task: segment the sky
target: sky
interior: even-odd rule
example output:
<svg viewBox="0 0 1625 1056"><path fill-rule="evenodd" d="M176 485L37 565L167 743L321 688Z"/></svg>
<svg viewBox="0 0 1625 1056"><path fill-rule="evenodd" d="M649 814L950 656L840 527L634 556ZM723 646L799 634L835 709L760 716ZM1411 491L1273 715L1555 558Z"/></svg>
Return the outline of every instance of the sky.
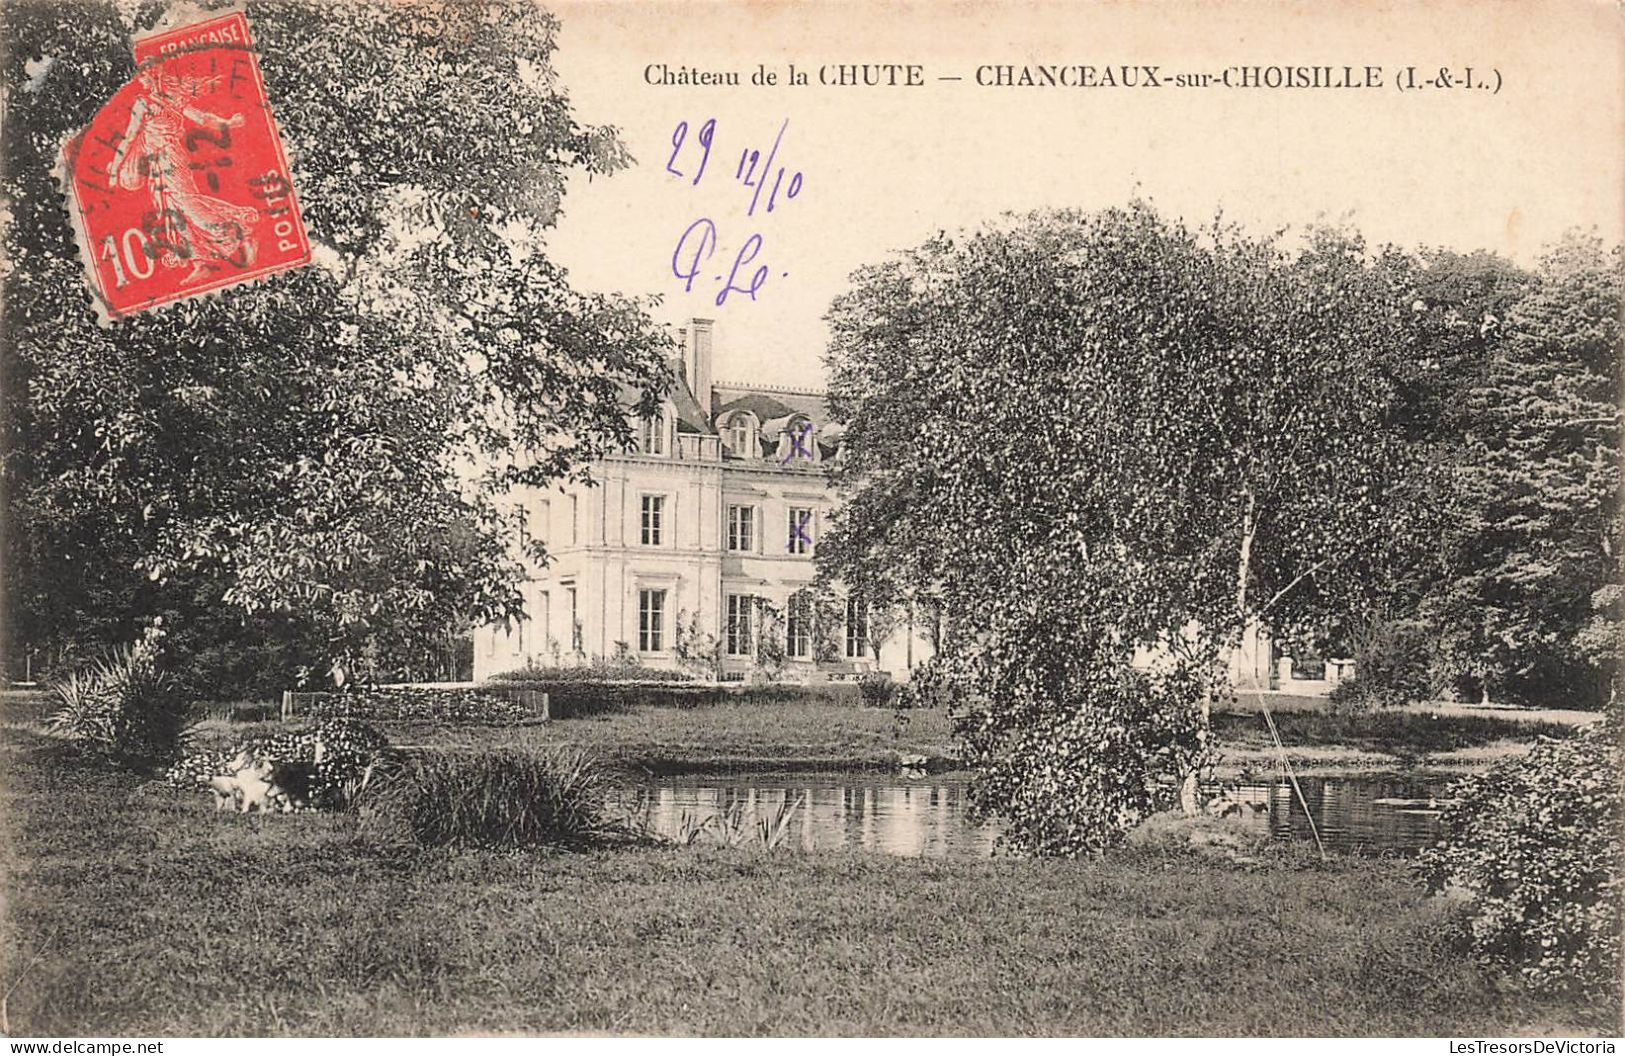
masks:
<svg viewBox="0 0 1625 1056"><path fill-rule="evenodd" d="M821 388L826 309L855 269L946 230L974 227L1007 212L1052 207L1101 208L1145 196L1164 212L1198 225L1219 212L1257 232L1346 220L1374 243L1495 250L1526 264L1569 227L1594 228L1611 243L1625 235L1625 112L1620 13L1603 3L1224 3L950 4L600 3L550 4L562 22L557 70L582 122L618 127L637 164L608 178L573 176L549 251L586 288L663 296L656 317L675 325L693 316L715 318L718 379ZM1158 79L1251 66L1381 67L1381 88L982 87L975 83L978 68L1037 64L1106 67L1156 66ZM820 86L820 66L918 64L921 87ZM741 86L647 84L649 65L740 73ZM784 169L777 198L738 179L741 152L767 154L778 139L770 177ZM1459 86L1469 65L1491 87L1399 90L1394 82L1409 65L1424 82L1445 66ZM719 307L715 301L753 234L762 240ZM696 185L700 128L714 118L711 150ZM749 84L760 63L780 76L777 86ZM783 84L790 63L811 75L806 87ZM747 292L758 267L768 269L753 299ZM674 158L672 140L680 121L689 124Z"/></svg>

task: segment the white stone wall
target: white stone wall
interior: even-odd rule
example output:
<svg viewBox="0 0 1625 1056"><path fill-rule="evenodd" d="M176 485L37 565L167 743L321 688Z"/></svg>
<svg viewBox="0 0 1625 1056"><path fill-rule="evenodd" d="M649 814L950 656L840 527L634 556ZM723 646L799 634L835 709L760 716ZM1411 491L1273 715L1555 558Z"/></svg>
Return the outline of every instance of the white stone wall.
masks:
<svg viewBox="0 0 1625 1056"><path fill-rule="evenodd" d="M585 657L614 655L619 641L638 654L639 590L667 590L663 649L638 655L651 668L677 670L673 648L678 618L698 611L702 629L725 642L726 598L731 593L762 597L785 613L791 595L814 580L813 555L828 521L833 499L819 467L695 460L671 457L680 448L668 441L666 457L616 456L594 468L599 485L519 496L554 560L524 588L528 619L521 627L483 627L475 634L474 673L477 680L527 665L579 662L571 652L569 592L574 589ZM780 677L789 681L811 681L879 666L901 677L931 654L925 628L910 629L902 618L873 658L827 666L788 658ZM727 511L734 504L756 509L755 539L749 552L727 550ZM646 494L665 499L660 545L641 543L641 500ZM811 509L813 550L803 555L790 552L789 510ZM723 676L751 678L752 658L723 656Z"/></svg>

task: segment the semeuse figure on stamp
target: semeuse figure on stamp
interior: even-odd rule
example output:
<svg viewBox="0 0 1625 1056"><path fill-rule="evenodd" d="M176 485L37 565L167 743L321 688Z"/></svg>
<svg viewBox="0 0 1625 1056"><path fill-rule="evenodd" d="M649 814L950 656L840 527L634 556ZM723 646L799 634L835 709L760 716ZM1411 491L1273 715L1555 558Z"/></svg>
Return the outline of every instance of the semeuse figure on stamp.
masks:
<svg viewBox="0 0 1625 1056"><path fill-rule="evenodd" d="M157 260L171 269L189 261L193 269L182 281L183 285L199 282L219 267L218 260L245 267L254 261L257 246L248 229L260 218L257 209L235 205L209 194L199 186L199 168L191 157L200 141L224 148L230 145L230 129L242 126L244 119L240 112L224 118L185 102L207 84L150 68L139 75L144 92L132 107L129 122L108 168L108 186L135 190L145 185L154 204L146 224L154 249L163 249Z"/></svg>

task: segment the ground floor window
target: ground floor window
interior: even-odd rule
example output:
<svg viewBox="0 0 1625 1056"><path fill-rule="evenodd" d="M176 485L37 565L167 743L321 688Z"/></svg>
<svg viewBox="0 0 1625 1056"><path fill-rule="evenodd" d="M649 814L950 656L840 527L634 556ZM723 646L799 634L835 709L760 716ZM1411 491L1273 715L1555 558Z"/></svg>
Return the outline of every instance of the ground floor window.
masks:
<svg viewBox="0 0 1625 1056"><path fill-rule="evenodd" d="M664 648L664 623L667 591L660 589L639 590L639 652L661 652Z"/></svg>
<svg viewBox="0 0 1625 1056"><path fill-rule="evenodd" d="M866 603L850 598L846 604L845 631L845 655L849 658L865 658L868 654L867 608Z"/></svg>
<svg viewBox="0 0 1625 1056"><path fill-rule="evenodd" d="M727 598L726 644L726 654L733 656L743 656L751 654L753 596L746 594L729 594Z"/></svg>
<svg viewBox="0 0 1625 1056"><path fill-rule="evenodd" d="M811 653L811 636L812 624L807 605L798 602L798 599L792 598L786 616L786 652L790 658L807 658Z"/></svg>

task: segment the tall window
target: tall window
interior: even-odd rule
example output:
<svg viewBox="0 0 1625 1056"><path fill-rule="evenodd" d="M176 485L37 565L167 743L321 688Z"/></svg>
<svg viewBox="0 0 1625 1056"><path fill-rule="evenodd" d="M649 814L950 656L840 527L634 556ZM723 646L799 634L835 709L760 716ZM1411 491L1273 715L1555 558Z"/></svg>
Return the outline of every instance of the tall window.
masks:
<svg viewBox="0 0 1625 1056"><path fill-rule="evenodd" d="M527 549L533 539L548 540L550 533L550 501L544 498L536 501L533 509L520 508L518 535L522 549Z"/></svg>
<svg viewBox="0 0 1625 1056"><path fill-rule="evenodd" d="M811 618L810 607L806 602L805 598L792 596L787 607L786 622L786 654L792 658L805 658L811 655Z"/></svg>
<svg viewBox="0 0 1625 1056"><path fill-rule="evenodd" d="M810 463L817 461L817 450L814 438L814 428L811 422L803 418L797 418L790 423L782 435L779 460L781 464L802 463Z"/></svg>
<svg viewBox="0 0 1625 1056"><path fill-rule="evenodd" d="M812 544L812 520L813 514L811 509L791 507L788 511L788 552L793 555L804 555L810 552Z"/></svg>
<svg viewBox="0 0 1625 1056"><path fill-rule="evenodd" d="M664 496L656 495L643 495L641 499L641 544L647 546L662 546L662 536L664 505Z"/></svg>
<svg viewBox="0 0 1625 1056"><path fill-rule="evenodd" d="M579 542L578 535L578 497L574 495L570 495L570 540L571 544L576 544Z"/></svg>
<svg viewBox="0 0 1625 1056"><path fill-rule="evenodd" d="M751 552L755 550L755 507L742 505L730 505L728 509L727 528L727 549L731 551L740 551Z"/></svg>
<svg viewBox="0 0 1625 1056"><path fill-rule="evenodd" d="M580 654L584 652L583 629L578 616L577 591L575 587L567 587L570 627L570 649L572 654Z"/></svg>
<svg viewBox="0 0 1625 1056"><path fill-rule="evenodd" d="M639 590L639 651L647 653L661 652L664 648L664 622L667 592L662 589Z"/></svg>
<svg viewBox="0 0 1625 1056"><path fill-rule="evenodd" d="M733 452L740 457L751 457L755 454L754 443L755 424L752 416L747 413L740 413L730 418L729 431L729 445Z"/></svg>
<svg viewBox="0 0 1625 1056"><path fill-rule="evenodd" d="M727 598L726 651L728 655L737 656L751 655L752 650L752 613L754 602L753 596L744 594L729 594Z"/></svg>
<svg viewBox="0 0 1625 1056"><path fill-rule="evenodd" d="M846 604L845 633L845 655L849 658L865 658L868 654L867 606L864 602L854 599L849 599Z"/></svg>
<svg viewBox="0 0 1625 1056"><path fill-rule="evenodd" d="M641 419L640 444L643 453L651 455L665 455L665 419L663 414L657 414L653 417Z"/></svg>

